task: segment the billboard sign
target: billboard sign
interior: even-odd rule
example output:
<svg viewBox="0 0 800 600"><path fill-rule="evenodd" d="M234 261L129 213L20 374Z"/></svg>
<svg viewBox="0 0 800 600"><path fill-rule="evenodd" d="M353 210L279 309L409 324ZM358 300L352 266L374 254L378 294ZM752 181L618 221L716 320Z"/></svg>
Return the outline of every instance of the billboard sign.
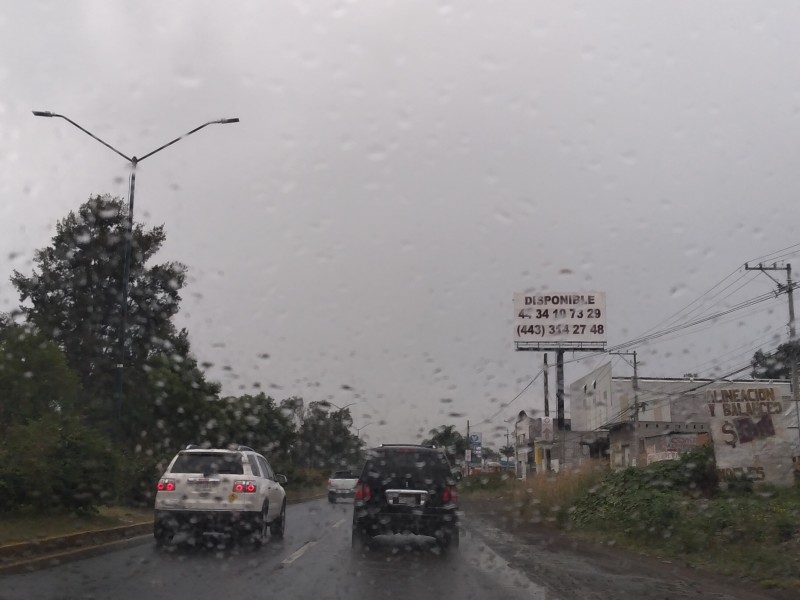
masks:
<svg viewBox="0 0 800 600"><path fill-rule="evenodd" d="M542 435L543 441L548 442L553 442L554 433L553 421L551 417L543 417L542 420Z"/></svg>
<svg viewBox="0 0 800 600"><path fill-rule="evenodd" d="M719 477L722 481L746 478L758 482L789 485L794 482L793 447L797 438L796 417L792 403L782 399L779 388L744 384L706 391L703 397L703 408L709 419Z"/></svg>
<svg viewBox="0 0 800 600"><path fill-rule="evenodd" d="M513 301L515 321L515 335L514 339L516 343L530 343L553 347L583 345L588 344L602 347L607 341L606 306L605 292L575 292L565 293L543 292L541 293L515 293Z"/></svg>
<svg viewBox="0 0 800 600"><path fill-rule="evenodd" d="M470 433L469 438L469 444L471 451L471 455L474 462L480 462L482 459L482 433Z"/></svg>

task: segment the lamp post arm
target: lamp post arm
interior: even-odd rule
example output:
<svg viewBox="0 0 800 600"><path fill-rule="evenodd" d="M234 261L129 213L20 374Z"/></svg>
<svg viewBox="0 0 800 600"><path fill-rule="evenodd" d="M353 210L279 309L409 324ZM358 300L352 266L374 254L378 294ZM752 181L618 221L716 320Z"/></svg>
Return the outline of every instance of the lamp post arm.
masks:
<svg viewBox="0 0 800 600"><path fill-rule="evenodd" d="M49 116L61 118L91 137L117 154L130 163L135 161L100 138L84 128L69 118L63 115L55 113L50 113L48 114L41 114L41 116Z"/></svg>
<svg viewBox="0 0 800 600"><path fill-rule="evenodd" d="M194 133L212 124L226 124L239 122L239 118L233 118L231 119L221 119L207 122L178 137L163 145L137 159L136 159L138 163L162 150L176 143Z"/></svg>

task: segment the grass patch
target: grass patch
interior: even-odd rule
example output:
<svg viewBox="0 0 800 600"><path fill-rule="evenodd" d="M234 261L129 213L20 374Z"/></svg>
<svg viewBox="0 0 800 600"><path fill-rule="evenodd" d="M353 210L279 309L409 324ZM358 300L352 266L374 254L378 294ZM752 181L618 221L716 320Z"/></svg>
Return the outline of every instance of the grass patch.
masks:
<svg viewBox="0 0 800 600"><path fill-rule="evenodd" d="M739 486L723 491L716 489L711 450L699 450L683 456L680 460L659 463L643 468L610 472L575 502L564 525L625 547L679 559L693 566L705 567L772 586L788 586L799 589L797 574L800 570L800 487Z"/></svg>
<svg viewBox="0 0 800 600"><path fill-rule="evenodd" d="M462 480L459 485L460 491L465 497L484 498L489 497L502 500L508 505L514 508L515 515L526 521L534 523L548 522L563 524L567 522L567 518L575 501L584 495L601 480L609 469L601 462L588 462L577 469L532 476L525 480L518 480L512 474L502 473L473 475Z"/></svg>
<svg viewBox="0 0 800 600"><path fill-rule="evenodd" d="M153 510L140 509L124 507L100 507L97 514L89 515L80 515L65 513L56 513L48 515L39 515L32 513L5 514L0 517L0 545L30 541L92 530L109 528L151 521L153 517Z"/></svg>

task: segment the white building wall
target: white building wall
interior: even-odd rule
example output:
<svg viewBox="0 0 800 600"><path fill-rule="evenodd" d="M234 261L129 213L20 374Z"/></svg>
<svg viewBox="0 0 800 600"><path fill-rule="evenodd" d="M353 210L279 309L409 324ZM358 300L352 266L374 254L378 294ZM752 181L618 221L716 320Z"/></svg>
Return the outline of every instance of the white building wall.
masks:
<svg viewBox="0 0 800 600"><path fill-rule="evenodd" d="M643 406L639 413L639 420L655 422L703 423L708 422L708 410L704 411L701 400L703 391L730 387L736 381L717 381L697 379L673 379L639 378L638 390L634 390L633 377L613 377L610 361L570 384L568 397L573 431L591 431L605 427L611 423L632 420L634 401L638 393L638 403ZM792 397L789 381L739 380L749 385L758 384L768 387L778 387L784 400Z"/></svg>
<svg viewBox="0 0 800 600"><path fill-rule="evenodd" d="M611 362L609 362L574 382L569 387L569 394L568 399L571 422L571 430L576 431L592 431L603 426L620 406L614 400L611 387L612 381Z"/></svg>

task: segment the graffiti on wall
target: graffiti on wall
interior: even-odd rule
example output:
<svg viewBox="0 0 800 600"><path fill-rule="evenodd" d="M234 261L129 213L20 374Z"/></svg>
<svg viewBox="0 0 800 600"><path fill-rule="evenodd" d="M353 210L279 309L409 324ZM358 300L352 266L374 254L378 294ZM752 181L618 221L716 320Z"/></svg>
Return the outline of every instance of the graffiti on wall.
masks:
<svg viewBox="0 0 800 600"><path fill-rule="evenodd" d="M792 437L789 428L789 415L793 412L782 401L779 388L745 384L734 387L710 390L705 393L703 399L707 408L718 471L721 480L726 481L743 478L779 484L791 484L794 479Z"/></svg>

